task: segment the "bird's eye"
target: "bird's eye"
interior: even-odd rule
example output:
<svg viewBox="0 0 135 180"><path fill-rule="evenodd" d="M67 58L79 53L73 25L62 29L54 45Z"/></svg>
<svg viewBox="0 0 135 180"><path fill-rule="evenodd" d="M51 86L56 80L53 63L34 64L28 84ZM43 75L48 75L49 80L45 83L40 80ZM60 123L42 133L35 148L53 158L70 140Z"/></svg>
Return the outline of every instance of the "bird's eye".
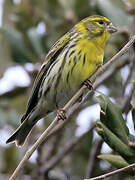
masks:
<svg viewBox="0 0 135 180"><path fill-rule="evenodd" d="M104 25L104 21L103 20L99 20L98 23L102 25L103 23Z"/></svg>

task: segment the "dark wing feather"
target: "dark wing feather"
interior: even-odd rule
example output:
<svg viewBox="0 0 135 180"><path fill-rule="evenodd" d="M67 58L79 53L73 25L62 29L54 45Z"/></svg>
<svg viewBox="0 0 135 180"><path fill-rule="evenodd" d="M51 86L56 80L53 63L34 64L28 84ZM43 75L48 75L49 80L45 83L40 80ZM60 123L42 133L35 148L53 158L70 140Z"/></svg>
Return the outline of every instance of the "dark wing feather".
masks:
<svg viewBox="0 0 135 180"><path fill-rule="evenodd" d="M41 68L35 80L31 94L30 99L29 99L26 112L23 116L21 120L21 124L33 109L36 105L38 101L38 95L40 87L41 84L44 77L45 76L48 69L52 63L56 60L58 56L66 45L67 45L70 40L71 36L72 38L73 32L74 31L71 31L66 34L59 40L53 45L46 57L47 62L44 63Z"/></svg>

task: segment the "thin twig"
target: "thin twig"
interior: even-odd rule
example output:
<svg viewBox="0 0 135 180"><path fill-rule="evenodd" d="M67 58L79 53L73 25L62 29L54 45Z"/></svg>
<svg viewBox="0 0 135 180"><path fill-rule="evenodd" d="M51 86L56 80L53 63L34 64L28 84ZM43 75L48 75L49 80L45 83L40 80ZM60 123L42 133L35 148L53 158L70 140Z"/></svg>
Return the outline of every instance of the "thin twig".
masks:
<svg viewBox="0 0 135 180"><path fill-rule="evenodd" d="M100 153L103 142L103 140L102 139L98 139L92 147L92 149L90 149L89 157L86 173L86 178L89 178L95 175L95 171L97 168L97 164L98 166L97 159L98 161L97 155L99 155L99 153Z"/></svg>
<svg viewBox="0 0 135 180"><path fill-rule="evenodd" d="M76 138L75 138L67 144L65 148L63 148L63 150L51 158L46 164L42 166L40 170L42 172L40 173L45 173L51 169L62 160L64 156L70 152L71 152L71 151L82 139L92 131L95 127L95 126L93 123L90 128L84 133L80 136Z"/></svg>
<svg viewBox="0 0 135 180"><path fill-rule="evenodd" d="M134 73L135 61L135 51L133 47L130 49L130 55L131 53L130 57L130 61L129 68L130 73L129 73L127 78L123 86L123 95L125 92L126 88L131 80L132 77Z"/></svg>
<svg viewBox="0 0 135 180"><path fill-rule="evenodd" d="M98 77L95 83L94 84L93 89L96 90L102 83L103 85L103 81L104 82L110 78L113 74L126 65L130 63L130 62L127 58L126 60L122 62L121 60L121 63L118 65L117 65L111 69L108 70L103 73L101 77ZM93 95L89 90L86 95L83 97L83 101L81 102L80 101L79 106L83 103L85 99L86 100L92 96Z"/></svg>
<svg viewBox="0 0 135 180"><path fill-rule="evenodd" d="M83 179L86 180L97 180L106 178L112 176L116 174L127 170L135 167L135 163L132 164L123 168L118 169L111 172L107 173L103 175L98 176L93 178L87 179Z"/></svg>
<svg viewBox="0 0 135 180"><path fill-rule="evenodd" d="M130 102L132 98L132 96L135 90L135 84L132 84L132 85L129 92L127 96L125 96L122 108L122 112L126 113L127 115L129 111L131 107L131 106Z"/></svg>
<svg viewBox="0 0 135 180"><path fill-rule="evenodd" d="M90 79L93 83L94 82L97 76L101 75L106 69L108 69L109 66L113 64L116 60L117 59L121 57L122 55L126 53L135 41L135 36L132 36L131 40L115 55L105 64L98 69Z"/></svg>
<svg viewBox="0 0 135 180"><path fill-rule="evenodd" d="M19 174L20 170L21 170L29 158L30 158L33 153L46 138L53 128L57 125L59 121L57 115L55 118L49 126L42 134L32 147L28 150L19 164L10 178L10 180L15 180ZM110 61L109 61L97 70L95 74L90 78L91 82L94 82L97 76L101 75L101 73L105 71L111 65L115 62L115 60L122 56L122 55L128 51L131 46L135 41L135 36L133 36L129 42L114 56L112 57ZM69 107L73 105L82 94L86 88L86 86L82 86L80 89L72 98L64 107L63 109L67 111Z"/></svg>
<svg viewBox="0 0 135 180"><path fill-rule="evenodd" d="M63 133L63 129L60 131L59 132L57 131L59 133L56 134L53 144L52 144L46 157L44 160L44 164L49 160L50 160L52 156L54 156L57 152L57 150L61 142L61 140L63 136L62 137Z"/></svg>

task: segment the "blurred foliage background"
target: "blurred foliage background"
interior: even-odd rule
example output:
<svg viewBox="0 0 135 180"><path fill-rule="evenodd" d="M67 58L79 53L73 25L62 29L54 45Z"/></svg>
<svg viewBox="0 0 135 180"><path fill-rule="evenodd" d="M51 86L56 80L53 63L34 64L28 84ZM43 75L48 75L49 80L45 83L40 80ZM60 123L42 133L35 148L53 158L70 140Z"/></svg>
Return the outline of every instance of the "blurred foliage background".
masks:
<svg viewBox="0 0 135 180"><path fill-rule="evenodd" d="M50 123L54 115L47 117L45 121L41 120L33 130L28 140L22 148L17 148L14 144L6 146L5 141L18 126L20 122L21 117L24 112L33 82L40 67L48 51L55 41L65 33L76 23L80 20L88 16L96 14L106 16L121 30L110 38L105 50L105 61L109 60L113 55L121 49L135 32L135 0L56 0L0 0L0 138L0 180L4 180L8 179L28 148L32 145L42 132ZM50 180L79 180L99 175L107 172L116 168L123 167L135 161L134 152L134 136L135 108L135 97L134 93L135 85L135 48L133 47L128 53L121 57L115 65L105 74L107 78L103 83L99 85L98 90L111 98L111 102L107 97L102 94L98 99L90 97L81 106L72 116L69 122L59 131L55 135L50 137L46 143L41 146L30 159L20 175L19 180L31 180L36 179L41 180L45 179ZM127 172L116 175L107 179L124 180L128 180L133 179L132 172ZM96 133L95 128L90 128L93 121L97 121L96 123L98 135ZM101 115L99 106L102 110Z"/></svg>

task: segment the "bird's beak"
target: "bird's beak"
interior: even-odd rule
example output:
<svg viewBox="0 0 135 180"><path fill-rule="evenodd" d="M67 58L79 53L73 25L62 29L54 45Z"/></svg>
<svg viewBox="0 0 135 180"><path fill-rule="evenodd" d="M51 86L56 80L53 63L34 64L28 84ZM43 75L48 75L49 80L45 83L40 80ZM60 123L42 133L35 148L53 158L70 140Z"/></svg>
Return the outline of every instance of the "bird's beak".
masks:
<svg viewBox="0 0 135 180"><path fill-rule="evenodd" d="M111 33L117 32L117 28L111 23L108 25L107 26L107 30L110 34Z"/></svg>

